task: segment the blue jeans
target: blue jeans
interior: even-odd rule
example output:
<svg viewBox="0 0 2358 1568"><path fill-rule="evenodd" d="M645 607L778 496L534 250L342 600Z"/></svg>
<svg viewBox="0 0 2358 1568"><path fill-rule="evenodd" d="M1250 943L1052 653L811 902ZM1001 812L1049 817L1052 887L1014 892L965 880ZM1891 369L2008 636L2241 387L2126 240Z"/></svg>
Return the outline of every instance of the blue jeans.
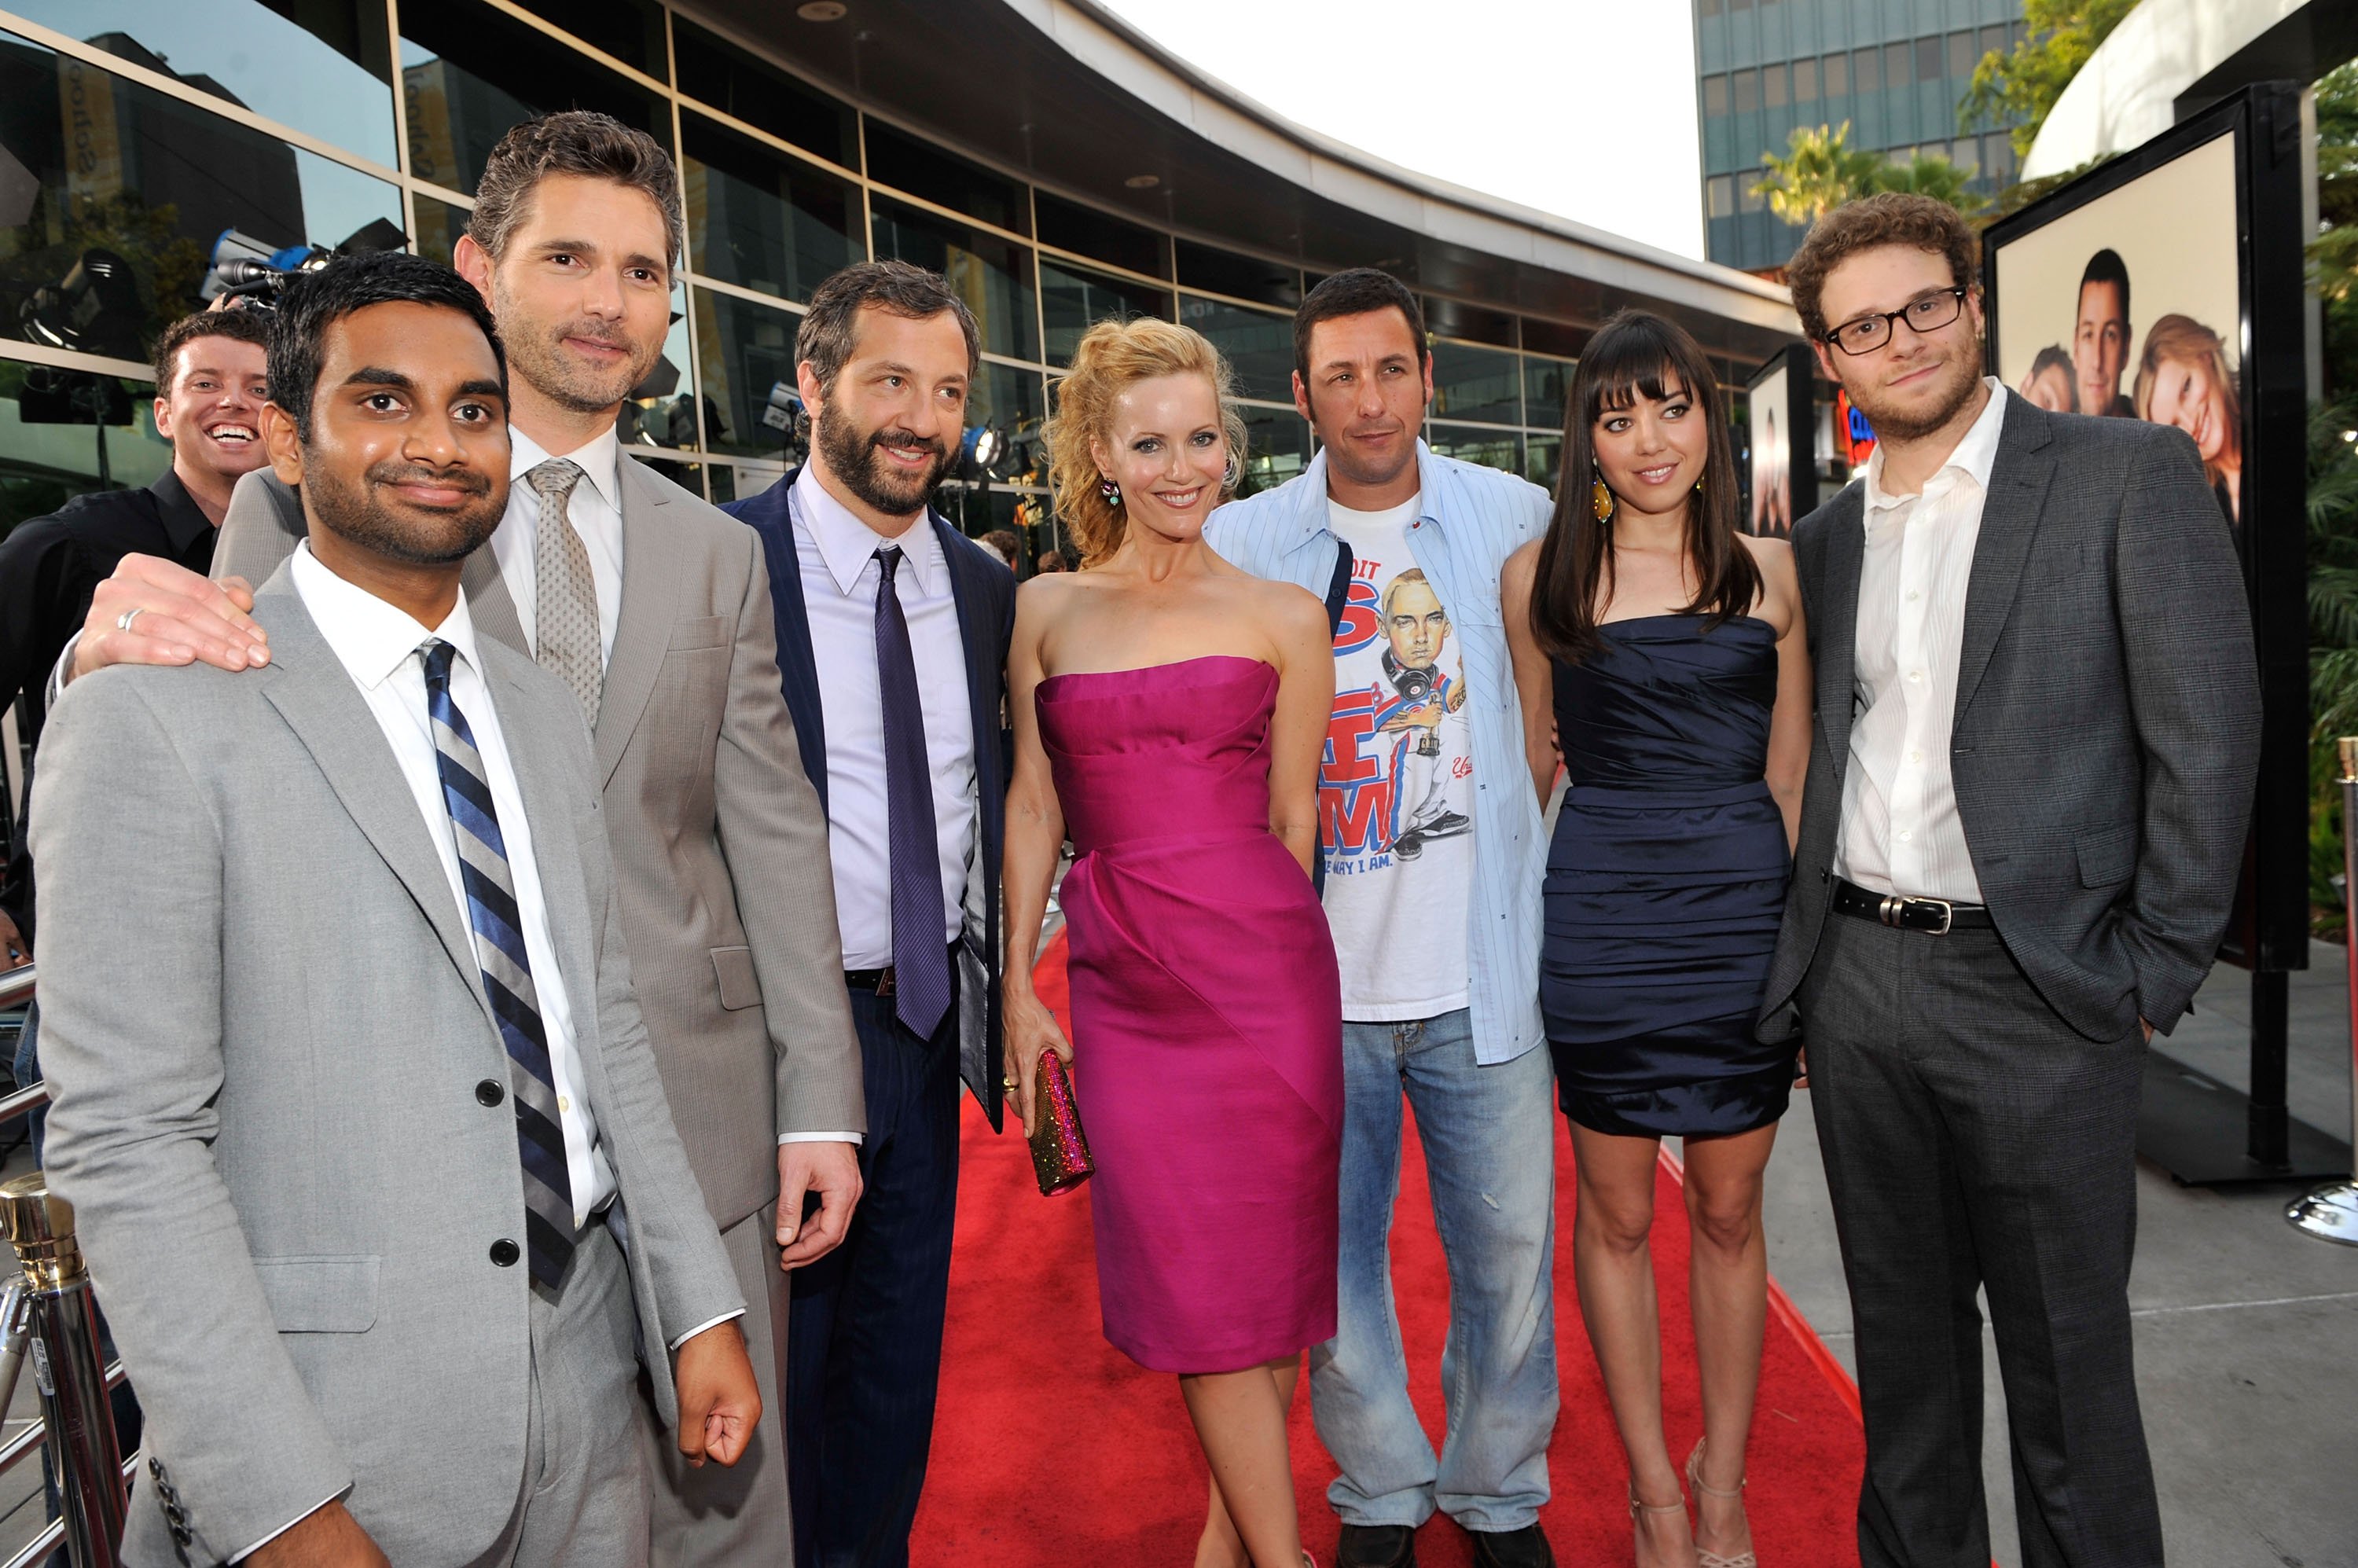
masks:
<svg viewBox="0 0 2358 1568"><path fill-rule="evenodd" d="M1327 1497L1345 1524L1416 1527L1440 1509L1474 1531L1509 1531L1531 1525L1550 1494L1546 1454L1559 1405L1552 1303L1554 1130L1551 1056L1543 1048L1495 1065L1477 1065L1466 1010L1423 1021L1344 1024L1346 1105L1341 1170L1338 1336L1310 1352L1311 1385L1316 1432L1341 1470ZM1400 1182L1402 1092L1414 1112L1451 1287L1451 1318L1441 1366L1447 1429L1438 1461L1408 1397L1408 1368L1392 1296L1389 1237Z"/></svg>

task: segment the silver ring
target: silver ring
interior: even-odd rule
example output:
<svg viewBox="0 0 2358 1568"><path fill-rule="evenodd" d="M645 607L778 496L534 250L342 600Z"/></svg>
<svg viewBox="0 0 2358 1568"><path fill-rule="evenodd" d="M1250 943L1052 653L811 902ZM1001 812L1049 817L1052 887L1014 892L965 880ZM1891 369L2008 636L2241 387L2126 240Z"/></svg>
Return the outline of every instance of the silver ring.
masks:
<svg viewBox="0 0 2358 1568"><path fill-rule="evenodd" d="M127 633L132 631L134 622L138 615L144 612L145 607L135 607L119 617L116 622L117 630Z"/></svg>

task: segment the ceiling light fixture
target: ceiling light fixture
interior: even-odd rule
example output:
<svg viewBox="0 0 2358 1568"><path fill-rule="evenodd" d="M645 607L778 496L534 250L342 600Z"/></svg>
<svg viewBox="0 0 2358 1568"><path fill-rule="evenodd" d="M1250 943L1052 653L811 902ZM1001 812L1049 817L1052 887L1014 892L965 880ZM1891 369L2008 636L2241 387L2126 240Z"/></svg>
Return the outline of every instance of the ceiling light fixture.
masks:
<svg viewBox="0 0 2358 1568"><path fill-rule="evenodd" d="M1155 188L1161 184L1160 177L1150 172L1129 177L1124 182L1127 187L1135 189L1150 189Z"/></svg>
<svg viewBox="0 0 2358 1568"><path fill-rule="evenodd" d="M847 14L848 6L840 0L808 0L797 7L796 15L806 21L823 23L839 20Z"/></svg>

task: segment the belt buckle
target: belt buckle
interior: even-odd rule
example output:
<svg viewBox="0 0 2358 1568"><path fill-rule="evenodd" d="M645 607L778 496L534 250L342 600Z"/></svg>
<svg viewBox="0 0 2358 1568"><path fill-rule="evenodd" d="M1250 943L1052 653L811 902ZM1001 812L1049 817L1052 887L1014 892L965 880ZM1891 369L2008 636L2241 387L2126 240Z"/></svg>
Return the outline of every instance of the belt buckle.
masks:
<svg viewBox="0 0 2358 1568"><path fill-rule="evenodd" d="M1940 912L1941 925L1936 928L1929 929L1926 934L1944 935L1950 933L1953 923L1953 905L1950 901L1928 898L1910 901L1918 905L1937 907Z"/></svg>
<svg viewBox="0 0 2358 1568"><path fill-rule="evenodd" d="M878 973L874 994L879 997L890 997L895 994L895 971L893 966L888 965L881 968Z"/></svg>

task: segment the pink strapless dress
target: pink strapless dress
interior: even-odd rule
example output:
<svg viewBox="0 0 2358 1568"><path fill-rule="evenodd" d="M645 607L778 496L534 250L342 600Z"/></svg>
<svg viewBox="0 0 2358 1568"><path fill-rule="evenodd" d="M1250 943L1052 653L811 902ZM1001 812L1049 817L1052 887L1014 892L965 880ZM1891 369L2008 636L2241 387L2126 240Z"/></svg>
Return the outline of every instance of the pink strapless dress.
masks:
<svg viewBox="0 0 2358 1568"><path fill-rule="evenodd" d="M1339 980L1329 926L1305 873L1269 827L1269 728L1279 679L1265 662L1216 655L1132 671L1055 675L1036 687L1040 730L1077 860L1065 880L1076 1087L1098 1172L1089 1186L1105 1336L1148 1368L1185 1373L1229 1371L1287 1356L1336 1333L1339 1141L1343 1112Z"/></svg>

